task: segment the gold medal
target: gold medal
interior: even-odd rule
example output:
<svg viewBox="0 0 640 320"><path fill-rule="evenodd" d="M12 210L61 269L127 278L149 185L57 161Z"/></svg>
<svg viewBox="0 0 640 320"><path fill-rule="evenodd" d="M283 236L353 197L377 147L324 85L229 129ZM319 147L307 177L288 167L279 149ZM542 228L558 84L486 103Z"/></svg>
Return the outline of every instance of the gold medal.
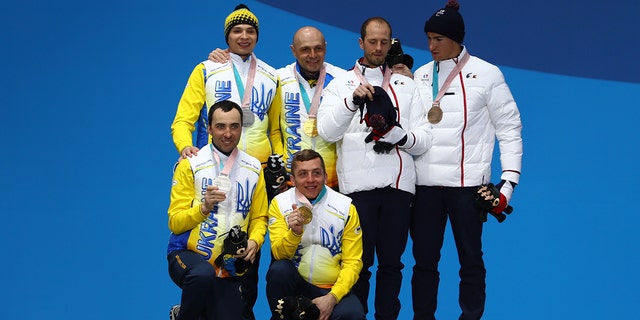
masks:
<svg viewBox="0 0 640 320"><path fill-rule="evenodd" d="M442 119L443 115L443 111L440 107L439 102L434 102L428 112L427 116L428 120L431 124L435 124L439 123Z"/></svg>
<svg viewBox="0 0 640 320"><path fill-rule="evenodd" d="M311 222L312 220L312 212L310 208L306 206L303 205L298 208L298 209L303 219L303 224L305 224L305 225Z"/></svg>
<svg viewBox="0 0 640 320"><path fill-rule="evenodd" d="M247 108L242 108L243 114L243 127L248 127L252 125L255 121L255 116L251 110Z"/></svg>
<svg viewBox="0 0 640 320"><path fill-rule="evenodd" d="M318 136L317 127L317 122L315 116L314 118L310 118L304 123L303 128L304 133L308 136L313 138Z"/></svg>

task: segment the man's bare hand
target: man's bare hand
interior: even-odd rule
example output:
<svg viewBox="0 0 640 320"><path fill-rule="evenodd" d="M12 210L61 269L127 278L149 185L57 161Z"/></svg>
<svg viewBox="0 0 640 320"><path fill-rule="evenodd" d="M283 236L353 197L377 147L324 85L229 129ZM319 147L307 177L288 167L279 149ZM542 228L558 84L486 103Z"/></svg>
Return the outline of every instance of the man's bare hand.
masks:
<svg viewBox="0 0 640 320"><path fill-rule="evenodd" d="M212 185L208 185L204 195L204 200L202 204L205 212L209 212L213 209L216 204L225 200L226 196L225 192L218 189L218 186Z"/></svg>
<svg viewBox="0 0 640 320"><path fill-rule="evenodd" d="M352 95L353 101L365 101L364 99L368 98L369 101L373 101L373 95L375 91L374 87L370 84L360 84L354 91Z"/></svg>
<svg viewBox="0 0 640 320"><path fill-rule="evenodd" d="M334 308L337 303L336 297L329 293L328 294L316 298L311 301L319 308L320 312L319 320L328 320L332 313Z"/></svg>
<svg viewBox="0 0 640 320"><path fill-rule="evenodd" d="M256 255L258 251L258 247L257 243L253 240L248 240L247 245L247 247L244 253L237 256L242 258L246 261L250 261L252 263L254 262Z"/></svg>
<svg viewBox="0 0 640 320"><path fill-rule="evenodd" d="M300 235L304 232L303 225L304 227L304 219L302 215L298 209L298 206L295 204L292 205L293 212L287 216L286 221L289 227L295 234Z"/></svg>
<svg viewBox="0 0 640 320"><path fill-rule="evenodd" d="M401 63L398 63L392 66L392 72L394 73L401 74L413 79L413 75L411 71L406 65Z"/></svg>

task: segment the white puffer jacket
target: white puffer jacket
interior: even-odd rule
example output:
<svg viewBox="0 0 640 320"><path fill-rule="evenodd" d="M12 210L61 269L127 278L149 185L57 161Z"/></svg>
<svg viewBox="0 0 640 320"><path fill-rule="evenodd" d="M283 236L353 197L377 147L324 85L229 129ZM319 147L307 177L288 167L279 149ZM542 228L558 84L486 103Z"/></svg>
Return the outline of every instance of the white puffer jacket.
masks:
<svg viewBox="0 0 640 320"><path fill-rule="evenodd" d="M337 169L340 191L346 194L391 186L415 194L415 171L412 156L421 154L428 150L431 144L431 136L426 119L426 110L414 82L405 75L392 74L387 92L396 109L400 124L407 132L407 142L403 146L394 148L389 154L377 153L373 150L374 142L364 143L365 138L371 131L361 119L361 113L353 103L352 96L360 81L354 72L364 72L364 77L372 86L381 86L383 79L383 71L381 67L367 68L356 62L354 69L334 79L323 91L322 101L318 111L318 134L327 141L336 142L337 162Z"/></svg>
<svg viewBox="0 0 640 320"><path fill-rule="evenodd" d="M416 158L417 185L426 186L443 186L452 187L475 186L491 182L491 164L496 137L499 143L502 172L501 179L519 183L523 148L521 134L522 125L518 108L500 70L495 66L472 55L460 73L453 81L440 102L443 113L441 122L432 126L433 144L428 152ZM434 61L419 67L413 75L427 108L430 108L434 98L432 87ZM439 62L438 80L440 89L445 80L456 64L453 59ZM467 52L464 46L459 58Z"/></svg>

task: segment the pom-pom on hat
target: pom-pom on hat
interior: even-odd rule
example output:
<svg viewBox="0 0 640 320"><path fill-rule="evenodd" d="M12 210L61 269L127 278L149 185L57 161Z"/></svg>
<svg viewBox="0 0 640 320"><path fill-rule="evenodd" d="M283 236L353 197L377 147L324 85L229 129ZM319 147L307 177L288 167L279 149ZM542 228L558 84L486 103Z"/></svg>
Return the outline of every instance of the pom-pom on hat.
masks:
<svg viewBox="0 0 640 320"><path fill-rule="evenodd" d="M245 4L240 4L235 7L234 11L227 16L225 20L225 30L224 28L225 36L225 40L228 45L228 36L231 30L235 25L242 24L247 24L252 26L256 29L256 33L259 34L259 25L257 17L253 14Z"/></svg>
<svg viewBox="0 0 640 320"><path fill-rule="evenodd" d="M449 0L444 8L438 10L426 21L424 29L425 33L431 32L443 35L461 44L463 41L465 33L465 27L463 19L459 12L459 8L460 6L457 0Z"/></svg>

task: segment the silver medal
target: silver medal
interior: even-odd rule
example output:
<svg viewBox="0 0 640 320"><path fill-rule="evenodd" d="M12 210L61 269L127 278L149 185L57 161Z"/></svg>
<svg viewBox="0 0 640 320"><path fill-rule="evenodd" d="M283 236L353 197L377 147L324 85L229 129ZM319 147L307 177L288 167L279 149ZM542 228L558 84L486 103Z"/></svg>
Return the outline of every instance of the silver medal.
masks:
<svg viewBox="0 0 640 320"><path fill-rule="evenodd" d="M255 121L255 116L253 112L250 109L246 108L242 108L243 112L243 127L248 127L252 125Z"/></svg>

